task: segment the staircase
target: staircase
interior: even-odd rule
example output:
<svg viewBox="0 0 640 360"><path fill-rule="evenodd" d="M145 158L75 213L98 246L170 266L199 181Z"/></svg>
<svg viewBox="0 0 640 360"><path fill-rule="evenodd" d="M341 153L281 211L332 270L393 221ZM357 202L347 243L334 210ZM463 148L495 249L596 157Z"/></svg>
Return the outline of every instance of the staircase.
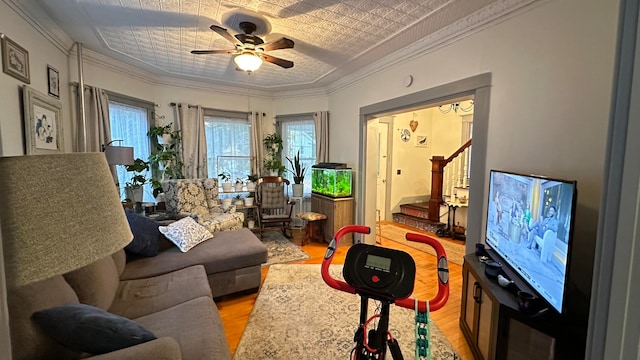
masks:
<svg viewBox="0 0 640 360"><path fill-rule="evenodd" d="M401 212L392 214L394 222L400 223L409 226L429 232L435 233L439 229L445 229L447 224L430 220L429 219L429 202L424 202L422 203L413 203L400 205Z"/></svg>
<svg viewBox="0 0 640 360"><path fill-rule="evenodd" d="M472 140L470 139L446 159L442 156L433 156L431 160L432 164L432 178L430 198L428 202L404 204L400 205L401 212L392 214L394 222L399 223L426 231L435 233L438 229L447 229L447 224L440 222L440 205L446 202L444 200L456 199L460 197L468 198L468 187L469 183L468 170Z"/></svg>

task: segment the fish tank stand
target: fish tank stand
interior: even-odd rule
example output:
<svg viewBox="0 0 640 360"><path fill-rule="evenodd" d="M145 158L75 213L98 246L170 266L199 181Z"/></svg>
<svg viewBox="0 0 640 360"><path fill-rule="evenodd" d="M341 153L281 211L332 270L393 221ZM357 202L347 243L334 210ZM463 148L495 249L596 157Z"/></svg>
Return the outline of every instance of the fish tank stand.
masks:
<svg viewBox="0 0 640 360"><path fill-rule="evenodd" d="M354 220L353 216L354 204L353 197L347 197L335 198L312 193L311 198L311 211L324 214L327 218L322 225L323 239L328 243L329 243L337 231L342 227L346 225L352 225ZM352 243L353 239L352 234L350 233L343 236L342 241Z"/></svg>

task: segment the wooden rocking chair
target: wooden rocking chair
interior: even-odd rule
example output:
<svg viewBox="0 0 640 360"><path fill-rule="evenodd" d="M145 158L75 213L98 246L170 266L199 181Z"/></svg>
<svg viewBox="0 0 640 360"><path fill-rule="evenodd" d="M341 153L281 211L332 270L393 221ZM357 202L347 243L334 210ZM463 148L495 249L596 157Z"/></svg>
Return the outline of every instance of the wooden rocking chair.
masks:
<svg viewBox="0 0 640 360"><path fill-rule="evenodd" d="M257 189L258 224L260 231L260 237L262 238L263 231L268 228L280 228L285 237L291 239L292 237L291 225L294 202L289 200L288 191L289 180L276 176L265 176L258 179Z"/></svg>

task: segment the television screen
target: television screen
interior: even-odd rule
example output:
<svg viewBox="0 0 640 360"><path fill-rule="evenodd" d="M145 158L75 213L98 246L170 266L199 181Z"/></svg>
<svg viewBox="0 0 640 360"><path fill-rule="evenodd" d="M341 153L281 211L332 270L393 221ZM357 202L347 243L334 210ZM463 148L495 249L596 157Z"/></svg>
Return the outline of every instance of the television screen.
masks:
<svg viewBox="0 0 640 360"><path fill-rule="evenodd" d="M549 178L533 175L527 175L491 170L489 182L489 198L486 231L486 243L542 297L558 312L562 313L568 262L576 198L576 182Z"/></svg>

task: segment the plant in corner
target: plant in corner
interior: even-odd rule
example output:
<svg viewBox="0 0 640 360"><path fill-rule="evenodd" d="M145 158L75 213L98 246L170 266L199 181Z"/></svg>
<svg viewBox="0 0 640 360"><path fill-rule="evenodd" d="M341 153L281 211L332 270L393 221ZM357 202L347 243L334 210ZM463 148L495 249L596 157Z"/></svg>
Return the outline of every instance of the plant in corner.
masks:
<svg viewBox="0 0 640 360"><path fill-rule="evenodd" d="M170 123L164 126L158 126L154 125L150 127L149 131L147 132L147 136L152 137L157 137L158 144L170 144L173 133L172 130L172 124Z"/></svg>
<svg viewBox="0 0 640 360"><path fill-rule="evenodd" d="M155 144L155 149L148 159L149 164L153 174L151 182L153 189L153 196L156 197L163 191L162 186L162 180L169 179L178 179L185 178L182 171L183 165L181 158L181 135L179 130L175 131L171 131L172 125L171 123L164 126L152 126L147 133L153 144Z"/></svg>
<svg viewBox="0 0 640 360"><path fill-rule="evenodd" d="M292 186L293 190L293 197L299 197L303 196L303 191L304 187L303 182L307 167L303 165L300 161L300 151L299 149L295 157L294 155L294 160L291 160L288 156L286 158L292 168L287 170L293 174L294 185Z"/></svg>
<svg viewBox="0 0 640 360"><path fill-rule="evenodd" d="M283 148L283 143L282 139L280 135L276 133L272 133L267 135L263 140L263 143L266 151L265 155L264 164L264 169L274 175L279 176L286 170L281 160L281 155Z"/></svg>

